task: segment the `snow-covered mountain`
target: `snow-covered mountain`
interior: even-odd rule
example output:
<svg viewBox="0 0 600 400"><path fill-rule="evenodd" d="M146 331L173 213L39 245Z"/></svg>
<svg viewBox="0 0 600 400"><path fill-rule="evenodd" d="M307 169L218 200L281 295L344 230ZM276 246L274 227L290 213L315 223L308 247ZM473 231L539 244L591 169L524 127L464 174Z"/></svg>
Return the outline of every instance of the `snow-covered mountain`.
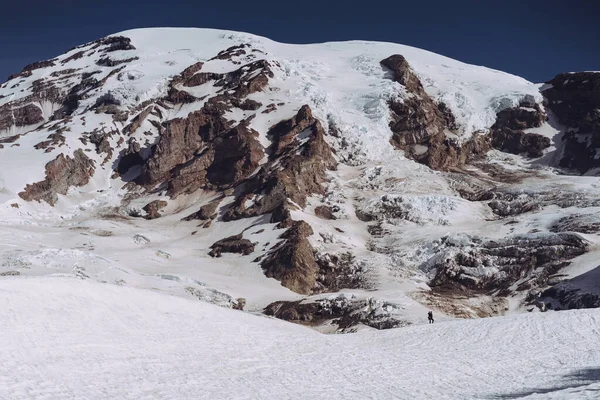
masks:
<svg viewBox="0 0 600 400"><path fill-rule="evenodd" d="M203 29L143 29L119 33L73 49L54 59L31 64L0 85L0 165L1 275L65 275L164 292L313 325L326 332L389 328L422 323L427 309L433 309L440 319L497 315L525 311L600 306L598 257L600 188L596 175L600 169L600 72L564 73L541 85L518 77L402 45L361 41L307 45L280 44L251 34Z"/></svg>

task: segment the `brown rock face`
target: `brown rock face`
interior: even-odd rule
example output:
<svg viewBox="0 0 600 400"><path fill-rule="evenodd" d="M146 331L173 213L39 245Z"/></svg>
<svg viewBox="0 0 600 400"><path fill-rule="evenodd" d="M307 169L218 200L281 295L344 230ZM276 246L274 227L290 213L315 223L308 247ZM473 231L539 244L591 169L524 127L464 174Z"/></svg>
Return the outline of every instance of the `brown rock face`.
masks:
<svg viewBox="0 0 600 400"><path fill-rule="evenodd" d="M574 130L564 135L564 155L559 164L562 167L575 170L583 174L591 169L600 167L600 159L598 155L600 151L600 72L580 72L578 73L568 73L560 74L547 83L552 86L542 91L547 101L547 106L557 117L562 124Z"/></svg>
<svg viewBox="0 0 600 400"><path fill-rule="evenodd" d="M86 156L82 149L78 149L73 153L73 158L60 154L57 158L46 165L46 176L45 180L35 183L27 185L24 191L19 193L20 197L27 201L45 201L51 205L54 205L58 199L57 194L65 195L71 186L83 186L88 183L95 170L94 162Z"/></svg>
<svg viewBox="0 0 600 400"><path fill-rule="evenodd" d="M102 79L96 79L95 75L104 73L100 71L79 73L77 69L69 68L52 72L32 82L28 80L20 81L13 86L30 83L29 89L31 94L7 103L0 107L0 130L5 130L13 126L17 127L39 125L47 120L59 120L70 116L78 108L80 100L84 99L90 91L101 87L112 76L120 72L123 67L113 69L107 72ZM61 62L63 65L73 60L95 53L105 55L98 60L98 64L107 67L112 67L135 60L135 57L121 60L112 59L106 55L117 50L130 50L134 49L129 38L121 37L109 37L78 47L84 50L75 53ZM33 63L25 67L21 73L12 76L9 78L26 78L33 75L32 71L55 66L57 59ZM57 110L52 116L44 116L38 104L46 101L58 105ZM117 108L113 105L98 105L98 112L112 112L117 116ZM80 83L74 84L78 78Z"/></svg>
<svg viewBox="0 0 600 400"><path fill-rule="evenodd" d="M495 149L514 154L526 153L530 157L542 157L544 149L549 147L551 143L550 139L541 135L533 133L524 133L523 130L536 127L540 127L547 118L537 103L534 108L522 107L509 108L501 111L497 114L497 119L495 124L491 127L492 145Z"/></svg>
<svg viewBox="0 0 600 400"><path fill-rule="evenodd" d="M399 55L393 55L381 61L382 66L390 70L394 80L405 87L410 96L402 100L391 100L389 104L392 120L389 124L393 134L390 141L393 146L404 151L410 157L434 169L446 169L463 164L478 156L486 153L490 147L489 140L486 136L475 133L471 139L463 143L459 142L452 131L457 129L454 117L444 103L436 104L425 91L420 81L403 56Z"/></svg>
<svg viewBox="0 0 600 400"><path fill-rule="evenodd" d="M130 169L135 166L141 166L144 162L144 160L140 154L141 148L139 144L134 138L130 138L127 149L121 151L118 161L117 167L115 172L121 176L125 174Z"/></svg>
<svg viewBox="0 0 600 400"><path fill-rule="evenodd" d="M126 126L123 130L123 134L129 135L133 134L137 130L150 114L152 112L153 108L154 107L150 106L146 108L132 119L131 123Z"/></svg>
<svg viewBox="0 0 600 400"><path fill-rule="evenodd" d="M96 65L110 67L118 66L119 65L129 63L133 61L135 61L139 59L138 57L133 57L125 59L117 60L111 58L107 56L103 57L96 61Z"/></svg>
<svg viewBox="0 0 600 400"><path fill-rule="evenodd" d="M238 234L233 236L222 239L216 242L211 246L211 250L208 254L212 257L220 257L222 253L237 253L245 255L251 254L254 250L254 244L247 239L242 239L242 234Z"/></svg>
<svg viewBox="0 0 600 400"><path fill-rule="evenodd" d="M305 294L311 294L315 289L317 281L317 275L319 268L315 257L314 250L308 240L308 236L313 234L312 228L305 221L294 221L292 227L287 230L280 238L286 240L279 243L273 251L260 263L266 276L274 278L280 281L282 285L298 293Z"/></svg>
<svg viewBox="0 0 600 400"><path fill-rule="evenodd" d="M274 76L269 63L265 60L255 60L236 70L225 74L208 72L201 72L204 63L199 62L188 67L179 75L173 78L167 99L174 103L189 103L197 100L196 98L185 91L185 87L194 87L210 83L215 87L221 88L217 92L223 96L228 97L230 102L235 106L244 109L256 109L260 107L260 103L252 100L248 100L240 101L247 95L264 89L268 84L268 80Z"/></svg>
<svg viewBox="0 0 600 400"><path fill-rule="evenodd" d="M261 104L243 98L249 94L263 89L268 84L268 77L273 76L268 63L263 60L250 63L237 70L227 74L205 74L199 72L203 66L200 62L189 67L174 79L170 86L172 90L165 100L188 101L188 94L175 87L179 85L189 86L212 83L220 88L217 95L207 100L200 110L190 113L187 117L169 121L163 124L164 130L149 159L144 163L138 183L148 186L166 183L169 196L173 197L200 189L222 189L236 185L255 171L264 155L264 151L257 138L259 134L248 127L247 122L243 121L235 126L223 116L233 107L244 107L251 109Z"/></svg>
<svg viewBox="0 0 600 400"><path fill-rule="evenodd" d="M521 131L502 130L494 131L492 143L493 147L508 153L517 154L527 153L529 157L537 158L543 156L543 150L549 147L551 143L550 139L541 135L533 133L527 134Z"/></svg>
<svg viewBox="0 0 600 400"><path fill-rule="evenodd" d="M316 216L323 219L328 220L335 220L337 219L334 214L332 208L327 206L321 205L322 206L317 206L314 211Z"/></svg>
<svg viewBox="0 0 600 400"><path fill-rule="evenodd" d="M144 217L149 220L159 218L161 217L160 211L168 205L167 201L161 200L156 200L149 203L145 206L144 205L143 210L148 214Z"/></svg>
<svg viewBox="0 0 600 400"><path fill-rule="evenodd" d="M33 104L27 104L21 108L11 109L12 103L8 103L0 107L0 131L8 129L12 126L16 126L21 127L39 124L44 122L42 111L39 107Z"/></svg>
<svg viewBox="0 0 600 400"><path fill-rule="evenodd" d="M184 218L185 221L198 220L206 221L207 220L216 218L216 211L218 207L222 200L223 199L217 199L201 207L200 210Z"/></svg>
<svg viewBox="0 0 600 400"><path fill-rule="evenodd" d="M217 56L213 57L213 61L215 59L227 60L231 60L235 57L245 55L247 52L243 49L250 48L250 44L239 44L241 45L236 45L228 48L220 52L219 52Z"/></svg>
<svg viewBox="0 0 600 400"><path fill-rule="evenodd" d="M342 294L334 298L320 299L305 301L279 301L269 304L264 310L264 314L288 321L305 325L314 326L324 324L338 326L337 333L351 333L356 325L362 324L377 329L389 329L411 325L406 321L402 320L392 313L397 312L398 305L382 301L378 301L372 298L357 300L348 297Z"/></svg>
<svg viewBox="0 0 600 400"><path fill-rule="evenodd" d="M123 36L110 36L95 41L91 43L91 51L102 47L101 52L106 53L122 50L124 51L137 49L131 44L131 39Z"/></svg>
<svg viewBox="0 0 600 400"><path fill-rule="evenodd" d="M239 182L256 170L264 154L262 145L258 141L258 132L250 129L245 124L241 124L227 132L213 141L214 155L213 162L207 170L207 178L210 183L218 187L225 187Z"/></svg>
<svg viewBox="0 0 600 400"><path fill-rule="evenodd" d="M157 145L153 154L143 167L139 182L145 185L154 185L162 181L168 182L168 194L174 197L182 193L190 193L201 188L218 187L236 184L256 169L264 154L261 146L257 139L258 134L243 124L231 129L230 124L223 116L225 109L223 104L209 102L201 110L191 113L186 119L176 119L165 124L166 128Z"/></svg>
<svg viewBox="0 0 600 400"><path fill-rule="evenodd" d="M332 154L331 149L324 139L324 131L319 121L312 116L312 112L308 106L303 106L294 118L281 122L270 129L267 135L272 138L272 143L268 150L269 162L263 166L259 172L246 182L244 194L239 196L233 205L223 216L223 220L232 220L266 214L274 212L286 204L288 198L301 207L305 206L307 196L311 194L324 194L324 189L322 185L326 180L326 171L336 168L336 162ZM246 206L246 200L257 198L251 205ZM283 210L279 210L278 215L283 215ZM281 222L280 219L272 222Z"/></svg>

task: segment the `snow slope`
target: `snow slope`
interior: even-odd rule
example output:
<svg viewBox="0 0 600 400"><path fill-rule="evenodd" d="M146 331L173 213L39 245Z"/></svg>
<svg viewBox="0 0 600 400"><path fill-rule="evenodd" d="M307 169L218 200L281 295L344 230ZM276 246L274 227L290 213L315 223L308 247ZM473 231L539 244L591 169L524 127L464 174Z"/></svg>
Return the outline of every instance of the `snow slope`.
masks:
<svg viewBox="0 0 600 400"><path fill-rule="evenodd" d="M0 279L0 323L3 333L0 343L0 398L13 400L30 399L314 399L593 399L600 393L600 349L598 345L600 314L598 310L575 311L442 323L381 332L365 332L352 335L322 335L303 327L158 293L73 279L47 278Z"/></svg>

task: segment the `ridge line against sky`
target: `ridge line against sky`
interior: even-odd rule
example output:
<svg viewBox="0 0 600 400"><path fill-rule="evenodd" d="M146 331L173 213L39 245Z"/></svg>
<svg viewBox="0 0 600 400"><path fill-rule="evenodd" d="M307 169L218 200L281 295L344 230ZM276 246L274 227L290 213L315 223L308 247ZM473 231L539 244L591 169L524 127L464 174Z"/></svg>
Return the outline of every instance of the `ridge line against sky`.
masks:
<svg viewBox="0 0 600 400"><path fill-rule="evenodd" d="M485 66L518 75L534 82L547 81L560 72L588 70L600 70L600 1L531 0L527 1L508 0L501 2L462 0L450 2L381 1L354 5L340 1L305 1L300 4L269 0L264 0L259 3L236 0L218 3L186 0L144 0L88 2L70 0L30 0L25 10L22 4L13 2L4 5L0 27L0 43L3 53L0 65L0 82L29 63L58 56L73 47L116 32L142 27L189 27L212 28L248 32L282 42L299 44L351 40L367 40L393 42L420 48L468 63Z"/></svg>

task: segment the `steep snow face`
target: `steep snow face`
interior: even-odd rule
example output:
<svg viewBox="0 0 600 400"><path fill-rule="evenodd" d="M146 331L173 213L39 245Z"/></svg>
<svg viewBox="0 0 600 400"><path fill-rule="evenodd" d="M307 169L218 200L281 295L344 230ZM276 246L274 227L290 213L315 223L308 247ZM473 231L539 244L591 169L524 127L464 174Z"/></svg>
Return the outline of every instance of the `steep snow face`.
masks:
<svg viewBox="0 0 600 400"><path fill-rule="evenodd" d="M321 335L306 328L188 300L146 291L61 278L10 279L0 280L0 323L6 332L0 345L0 397L13 400L58 398L63 399L188 399L207 398L248 399L252 398L337 399L389 398L408 399L509 398L580 399L597 398L600 351L597 344L600 313L597 309L434 324L382 332L365 332L354 335Z"/></svg>
<svg viewBox="0 0 600 400"><path fill-rule="evenodd" d="M593 223L584 221L575 227L554 221L557 215L590 214L600 209L600 186L591 178L560 177L544 160L559 158L561 128L550 113L548 122L526 131L553 139L556 145L540 159L532 160L493 151L482 162L449 172L433 171L390 146L390 99L401 105L415 96L379 63L395 53L405 57L429 97L447 106L456 121L456 129L442 131L444 139L465 144L473 137L483 137L503 109L525 105L541 106L540 87L521 78L398 44L355 41L305 45L280 44L251 34L205 29L168 29L130 30L78 47L56 58L27 68L0 88L0 150L0 275L63 275L155 290L234 308L245 302L247 310L259 311L273 301L304 299L264 273L259 262L280 249L289 226L272 220L273 209L234 221L224 217L236 206L245 211L266 198L265 186L249 194L241 184L234 188L214 185L168 197L170 180L187 171L192 178L202 175L205 160L221 150L222 162L210 173L217 174L240 161L229 162L228 155L252 151L242 185L263 173L272 175L285 169L281 159L273 159L273 148L284 151L290 144L272 132L275 125L305 113L290 154L303 157L317 130L324 138L316 150L333 149L335 156L324 157L331 167L309 190L305 202L291 198L295 182L284 188L290 219L307 221L302 237L293 237L306 253L287 252L301 261L314 255L320 269L317 278L330 283L331 296L356 300L355 304L390 304L397 326L422 323L428 306L451 316L484 316L522 310L525 296L537 296L538 283L529 292L528 281L534 275L544 288L557 283L556 264L504 255L513 251L506 237L573 232L578 246L556 246L548 240L539 258L567 264L584 251L590 252L574 261L581 273L591 270L599 239ZM453 256L451 273L468 271L467 281L488 284L489 277L516 275L501 291L483 292L481 287L458 288L458 295L443 286L432 296L431 285L445 256ZM242 93L215 124L244 129L245 140L206 150L213 125L193 125L222 111L214 98L231 96ZM158 148L172 150L167 180L136 186L143 166ZM250 255L231 253L215 258L208 255L214 242L233 236L253 249ZM490 264L489 249L499 243L510 249L493 256L512 273ZM153 201L164 202L153 221L139 218L150 214L141 210ZM190 135L172 147L158 143L167 135ZM258 76L269 81L255 91L244 87ZM90 176L80 176L74 153L83 166L94 165ZM303 164L297 180L323 165ZM189 216L212 203L210 214L189 220ZM58 179L54 194L43 181L49 175ZM190 120L197 119L172 134L173 122ZM37 196L18 196L34 182ZM471 295L486 306L459 303ZM590 232L581 232L581 226L592 227ZM164 160L150 160L160 166Z"/></svg>

